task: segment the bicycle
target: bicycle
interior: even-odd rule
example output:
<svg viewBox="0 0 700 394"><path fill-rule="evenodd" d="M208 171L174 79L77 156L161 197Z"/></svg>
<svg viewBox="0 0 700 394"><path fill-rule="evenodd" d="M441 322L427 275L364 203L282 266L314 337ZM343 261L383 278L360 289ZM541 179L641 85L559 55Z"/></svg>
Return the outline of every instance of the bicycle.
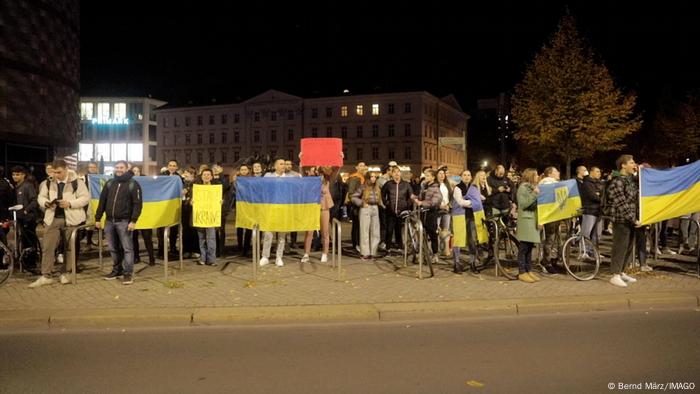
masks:
<svg viewBox="0 0 700 394"><path fill-rule="evenodd" d="M0 285L4 284L10 277L13 273L15 262L19 264L20 272L23 272L25 266L41 262L41 247L39 242L33 246L27 246L23 245L23 236L21 228L17 220L17 212L23 209L23 205L16 205L9 208L13 215L13 219L4 223L3 226L6 230L10 228L13 230L7 232L13 236L10 239L0 240L0 251L3 255L0 259Z"/></svg>
<svg viewBox="0 0 700 394"><path fill-rule="evenodd" d="M582 281L593 280L599 271L601 258L598 248L588 237L582 234L581 226L576 224L578 216L570 219L572 221L564 220L561 222L566 228L564 233L566 239L562 244L561 237L557 237L557 248L560 252L560 257L567 273L576 279ZM544 256L539 256L538 259L543 259ZM557 228L561 232L561 225Z"/></svg>
<svg viewBox="0 0 700 394"><path fill-rule="evenodd" d="M511 280L517 279L519 272L518 254L519 242L513 233L512 228L508 227L503 221L503 215L497 214L485 220L486 225L491 229L489 235L494 237L492 245L493 255L496 267L496 274L502 272L505 277Z"/></svg>
<svg viewBox="0 0 700 394"><path fill-rule="evenodd" d="M404 230L403 244L404 250L404 262L408 261L408 256L411 256L413 265L418 261L419 267L419 275L422 279L422 263L424 262L429 267L430 277L434 277L433 260L433 253L430 244L429 237L425 231L420 217L428 210L424 209L419 209L421 210L405 211L401 212L399 215L403 222ZM421 248L421 233L422 235L422 251ZM420 259L422 256L422 262Z"/></svg>

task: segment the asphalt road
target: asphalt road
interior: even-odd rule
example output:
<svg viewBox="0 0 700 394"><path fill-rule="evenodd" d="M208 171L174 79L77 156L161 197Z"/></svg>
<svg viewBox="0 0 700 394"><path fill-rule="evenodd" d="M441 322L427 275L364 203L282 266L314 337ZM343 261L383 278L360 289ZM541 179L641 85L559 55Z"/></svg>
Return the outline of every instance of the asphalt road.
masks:
<svg viewBox="0 0 700 394"><path fill-rule="evenodd" d="M0 393L403 393L598 393L618 391L619 383L640 384L643 392L646 383L685 382L700 385L700 311L676 311L601 313L537 316L518 316L442 321L387 323L221 327L4 332L0 332ZM615 390L608 390L609 383L615 384Z"/></svg>

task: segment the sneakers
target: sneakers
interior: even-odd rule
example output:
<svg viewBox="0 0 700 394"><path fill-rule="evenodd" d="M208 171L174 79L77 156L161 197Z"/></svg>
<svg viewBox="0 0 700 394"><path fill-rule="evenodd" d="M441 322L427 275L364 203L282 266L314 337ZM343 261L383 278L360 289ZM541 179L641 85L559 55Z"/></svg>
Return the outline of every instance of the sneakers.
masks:
<svg viewBox="0 0 700 394"><path fill-rule="evenodd" d="M261 267L269 264L269 259L266 257L262 257L259 262L259 266L261 266Z"/></svg>
<svg viewBox="0 0 700 394"><path fill-rule="evenodd" d="M619 274L614 274L610 281L611 285L612 284L619 287L627 287L627 284L623 280Z"/></svg>
<svg viewBox="0 0 700 394"><path fill-rule="evenodd" d="M277 267L281 267L284 266L284 262L283 262L282 258L278 258L280 257L277 258L275 263Z"/></svg>
<svg viewBox="0 0 700 394"><path fill-rule="evenodd" d="M71 279L65 274L61 274L60 277L60 283L66 285L64 284L69 284L71 283Z"/></svg>
<svg viewBox="0 0 700 394"><path fill-rule="evenodd" d="M133 276L132 274L124 274L123 281L122 280L123 285L130 285L134 283Z"/></svg>
<svg viewBox="0 0 700 394"><path fill-rule="evenodd" d="M207 263L202 260L196 260L195 263L199 265L207 265L205 264Z"/></svg>
<svg viewBox="0 0 700 394"><path fill-rule="evenodd" d="M56 257L56 262L59 264L63 264L64 262L64 258L63 254L58 254L57 259Z"/></svg>
<svg viewBox="0 0 700 394"><path fill-rule="evenodd" d="M361 260L364 261L371 261L371 256L361 256Z"/></svg>
<svg viewBox="0 0 700 394"><path fill-rule="evenodd" d="M198 253L192 253L191 256L192 258L196 259L201 257L202 256Z"/></svg>
<svg viewBox="0 0 700 394"><path fill-rule="evenodd" d="M301 263L308 263L309 261L309 256L308 254L304 254L304 255L301 260Z"/></svg>
<svg viewBox="0 0 700 394"><path fill-rule="evenodd" d="M528 273L518 274L518 280L519 280L526 283L534 283L535 281Z"/></svg>
<svg viewBox="0 0 700 394"><path fill-rule="evenodd" d="M328 262L328 258L327 254L322 254L321 257L320 261L321 263L325 263Z"/></svg>
<svg viewBox="0 0 700 394"><path fill-rule="evenodd" d="M49 285L54 283L53 279L49 277L46 277L42 275L36 280L29 285L27 286L30 288L36 288L40 287L44 285Z"/></svg>
<svg viewBox="0 0 700 394"><path fill-rule="evenodd" d="M675 255L676 255L676 252L672 251L670 248L666 247L664 247L661 251L662 254Z"/></svg>
<svg viewBox="0 0 700 394"><path fill-rule="evenodd" d="M634 283L638 280L630 276L623 272L621 275L620 274L622 280L629 283Z"/></svg>
<svg viewBox="0 0 700 394"><path fill-rule="evenodd" d="M646 264L641 266L640 271L645 272L652 272L653 270L653 268Z"/></svg>
<svg viewBox="0 0 700 394"><path fill-rule="evenodd" d="M114 280L123 275L123 273L122 272L118 272L112 271L103 278L106 280Z"/></svg>
<svg viewBox="0 0 700 394"><path fill-rule="evenodd" d="M358 245L356 246L355 247L356 251L359 253L361 253L361 249L359 245Z"/></svg>
<svg viewBox="0 0 700 394"><path fill-rule="evenodd" d="M528 275L536 282L540 281L541 280L537 275L532 272L528 272L527 275Z"/></svg>

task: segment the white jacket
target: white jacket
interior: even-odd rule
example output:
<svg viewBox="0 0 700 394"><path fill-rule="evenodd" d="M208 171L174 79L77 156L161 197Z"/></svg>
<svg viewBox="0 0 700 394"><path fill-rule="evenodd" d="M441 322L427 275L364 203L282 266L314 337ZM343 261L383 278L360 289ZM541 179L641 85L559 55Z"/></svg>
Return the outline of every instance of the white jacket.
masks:
<svg viewBox="0 0 700 394"><path fill-rule="evenodd" d="M77 226L86 221L86 215L84 207L88 205L90 197L87 187L83 181L78 180L77 185L77 190L73 190L72 181L78 179L74 171L68 170L68 174L63 192L63 200L70 202L70 208L64 209L66 222L67 226ZM42 182L38 197L38 202L40 207L45 210L44 222L47 227L53 222L56 207L44 208L46 203L52 201L58 197L58 184L55 178L47 182Z"/></svg>

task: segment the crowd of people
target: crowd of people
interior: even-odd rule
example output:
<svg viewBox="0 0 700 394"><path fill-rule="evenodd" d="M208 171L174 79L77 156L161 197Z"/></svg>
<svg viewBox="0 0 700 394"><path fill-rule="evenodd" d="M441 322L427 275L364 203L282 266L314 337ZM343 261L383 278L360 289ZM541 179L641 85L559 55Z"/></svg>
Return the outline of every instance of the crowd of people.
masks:
<svg viewBox="0 0 700 394"><path fill-rule="evenodd" d="M532 167L519 172L499 164L491 171L480 170L473 174L468 169L453 175L446 166L437 168L425 167L419 175L403 171L395 161L374 172L361 161L351 174L340 173L338 167L305 167L295 173L291 160L277 158L267 164L254 159L241 164L231 176L225 175L221 165L180 168L177 160L170 160L159 175L182 177L182 253L202 265L215 266L224 252L227 215L235 214L236 186L238 177L320 177L322 185L320 197L320 230L304 233L302 264L309 262L314 250L320 250L320 262L328 262L331 219L351 221L350 243L361 260L370 261L386 254L402 252L404 246L401 213L416 208L422 211L421 219L436 263L439 258L451 259L455 274L466 271L461 252L466 252L466 261L473 270L478 247L473 201L481 200L486 217L501 216L513 229L518 242L519 280L530 284L542 279L533 272L532 255L535 244L542 243L544 252L541 264L547 273L560 272L560 221L540 226L537 221L537 200L541 185L561 181L557 167L546 167L541 175ZM153 229L134 229L143 208L141 187L132 177L146 175L142 168L120 161L115 164L113 178L104 183L94 217L88 207L91 198L86 175L99 174L97 163L92 162L81 172L71 171L63 160L46 163L46 180L39 184L25 167L12 167L12 181L5 179L0 167L0 221L10 220L9 207L14 204L22 204L18 219L24 246L38 245L37 225L43 226L42 257L34 268L40 276L28 286L33 288L54 283L55 264L67 261L71 253L79 253L80 241L70 246L65 239L76 226L94 221L96 229L103 228L113 263L113 270L105 276L106 280L122 279L124 285L134 283L134 264L141 262L139 235L147 252L148 264L152 265L166 253L177 255L177 228L170 230L169 250L165 250L164 228L156 229L158 251L153 246ZM657 234L639 223L637 165L632 156L622 154L607 177L600 168L579 166L575 172L583 207L580 223L582 234L597 244L604 232L612 233L611 283L622 288L637 280L626 273L635 243L642 271L652 271L646 260L648 237ZM221 227L197 228L192 226L192 191L195 184L222 184ZM275 265L284 266L285 252L297 246L297 232L285 233L264 232L260 267L270 263L272 244L276 241ZM680 248L675 252L667 246L667 222L662 222L659 236L660 253L672 254L692 251L698 247L690 222L698 219L699 212L680 220ZM236 228L237 252L248 258L251 254L251 229ZM80 231L88 248L94 247L94 231ZM59 283L71 283L64 267L60 268Z"/></svg>

